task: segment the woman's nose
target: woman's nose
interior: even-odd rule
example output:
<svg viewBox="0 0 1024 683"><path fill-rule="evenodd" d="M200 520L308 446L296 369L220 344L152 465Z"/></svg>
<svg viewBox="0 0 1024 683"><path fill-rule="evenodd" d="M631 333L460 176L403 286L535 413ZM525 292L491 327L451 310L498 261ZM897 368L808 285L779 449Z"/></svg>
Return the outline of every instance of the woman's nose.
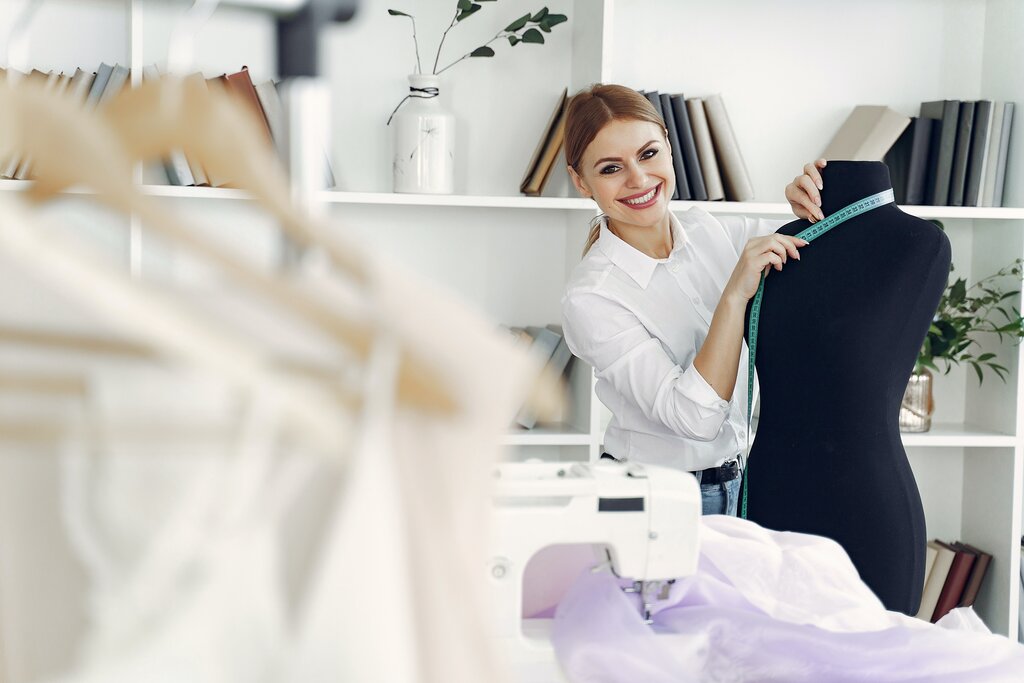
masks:
<svg viewBox="0 0 1024 683"><path fill-rule="evenodd" d="M648 176L640 165L635 163L632 163L627 166L627 183L629 187L636 187L641 188L646 186Z"/></svg>

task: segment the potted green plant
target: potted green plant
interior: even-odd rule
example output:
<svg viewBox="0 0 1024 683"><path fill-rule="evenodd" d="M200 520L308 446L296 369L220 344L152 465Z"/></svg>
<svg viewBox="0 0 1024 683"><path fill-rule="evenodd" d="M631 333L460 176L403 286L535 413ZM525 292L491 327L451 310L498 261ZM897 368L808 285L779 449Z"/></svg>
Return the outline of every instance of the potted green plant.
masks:
<svg viewBox="0 0 1024 683"><path fill-rule="evenodd" d="M458 0L450 23L441 36L430 73L423 74L414 15L388 8L389 15L409 18L412 24L416 69L409 77L409 94L399 102L388 121L388 126L394 121L394 151L393 164L394 192L449 194L454 191L455 148L455 117L442 107L438 99L440 92L440 74L466 59L494 57L496 53L491 44L505 39L511 48L524 44L545 44L544 33L550 33L553 27L567 21L566 15L551 13L546 6L538 11L525 14L509 24L484 44L440 67L443 44L450 31L480 10L483 2L493 2L497 0Z"/></svg>
<svg viewBox="0 0 1024 683"><path fill-rule="evenodd" d="M938 361L944 364L943 374L948 374L953 365L968 364L974 369L979 385L983 382L985 369L991 370L1005 382L1007 368L995 361L996 354L991 352L977 353L973 347L978 344L977 335L981 333L995 333L1001 341L1006 335L1018 342L1024 337L1024 319L1016 307L1008 305L1007 299L1017 294L1019 290L1002 291L995 282L1012 275L1020 282L1024 269L1024 259L1018 259L1009 265L967 287L965 278L959 278L947 286L921 348L901 405L900 416L900 431L923 432L930 428L934 405L932 395L932 371L939 372Z"/></svg>

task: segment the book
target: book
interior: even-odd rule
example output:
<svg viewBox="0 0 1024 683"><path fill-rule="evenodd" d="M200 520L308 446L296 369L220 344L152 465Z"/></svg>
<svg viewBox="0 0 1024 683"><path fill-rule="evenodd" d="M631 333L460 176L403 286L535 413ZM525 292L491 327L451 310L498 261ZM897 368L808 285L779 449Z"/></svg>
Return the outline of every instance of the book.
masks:
<svg viewBox="0 0 1024 683"><path fill-rule="evenodd" d="M886 106L872 105L858 105L853 109L820 156L828 160L880 161L901 136L910 123L910 118Z"/></svg>
<svg viewBox="0 0 1024 683"><path fill-rule="evenodd" d="M1014 108L1015 106L1013 102L1005 102L1003 122L1000 133L1000 144L994 187L993 206L999 207L1003 205L1003 195L1005 183L1005 174L1007 162L1008 150L1008 145L1011 132Z"/></svg>
<svg viewBox="0 0 1024 683"><path fill-rule="evenodd" d="M940 541L940 545L953 552L954 556L931 618L933 623L945 616L950 610L958 605L972 567L976 558L975 554L963 546L954 544L947 544Z"/></svg>
<svg viewBox="0 0 1024 683"><path fill-rule="evenodd" d="M935 122L932 118L920 117L914 117L911 125L912 131L912 140L910 161L908 166L905 204L912 205L921 205L926 203L926 196L929 153L933 127Z"/></svg>
<svg viewBox="0 0 1024 683"><path fill-rule="evenodd" d="M975 101L962 101L960 105L956 142L951 171L950 188L947 206L963 206L964 194L966 182L966 173L970 150L974 119Z"/></svg>
<svg viewBox="0 0 1024 683"><path fill-rule="evenodd" d="M105 63L101 63L98 67L90 89L86 98L86 106L93 107L99 104L101 96L106 86L114 67Z"/></svg>
<svg viewBox="0 0 1024 683"><path fill-rule="evenodd" d="M34 68L29 75L29 78L42 83L45 91L50 92L56 92L60 77L60 73L55 71L43 72ZM25 157L20 162L13 178L20 180L26 180L30 178L32 162L31 157Z"/></svg>
<svg viewBox="0 0 1024 683"><path fill-rule="evenodd" d="M289 166L288 136L286 114L282 100L276 84L272 78L254 85L259 102L267 121L278 157L285 168ZM335 186L335 180L329 159L325 149L324 156L324 185L327 189Z"/></svg>
<svg viewBox="0 0 1024 683"><path fill-rule="evenodd" d="M685 98L682 94L675 94L670 96L671 108L672 112L671 117L675 120L677 132L681 145L685 170L693 199L697 201L705 201L709 199L699 162L694 136Z"/></svg>
<svg viewBox="0 0 1024 683"><path fill-rule="evenodd" d="M996 171L998 164L1000 141L1005 106L1005 102L993 102L992 130L989 136L988 161L985 167L984 177L981 182L980 206L987 207L993 206L994 190Z"/></svg>
<svg viewBox="0 0 1024 683"><path fill-rule="evenodd" d="M882 160L888 168L896 204L901 205L906 203L909 168L912 150L914 130L916 119L912 118L910 123L895 142L885 154Z"/></svg>
<svg viewBox="0 0 1024 683"><path fill-rule="evenodd" d="M564 337L563 331L561 325L549 324L545 328L559 336L558 344L549 360L547 366L555 375L562 376L566 372L571 360L573 356Z"/></svg>
<svg viewBox="0 0 1024 683"><path fill-rule="evenodd" d="M536 196L540 195L564 141L564 115L568 100L568 89L563 89L544 129L528 165L520 186L520 192L529 196Z"/></svg>
<svg viewBox="0 0 1024 683"><path fill-rule="evenodd" d="M994 109L992 100L978 100L975 105L973 131L971 136L964 191L963 206L981 206L982 181L986 174L989 163L989 140L992 133Z"/></svg>
<svg viewBox="0 0 1024 683"><path fill-rule="evenodd" d="M959 601L958 606L963 607L973 606L976 601L977 596L986 574L992 558L991 554L987 553L967 544L960 544L975 554L976 558Z"/></svg>
<svg viewBox="0 0 1024 683"><path fill-rule="evenodd" d="M559 343L560 336L545 327L527 326L526 331L533 339L529 352L540 362L546 364L551 358ZM524 404L514 420L521 426L527 429L533 428L537 421L537 415Z"/></svg>
<svg viewBox="0 0 1024 683"><path fill-rule="evenodd" d="M0 177L9 179L13 179L21 162L21 158L18 153L14 153L12 156L6 159L0 169ZM8 77L9 72L17 75L22 79L27 78L28 75L15 69L4 69L4 76L5 82Z"/></svg>
<svg viewBox="0 0 1024 683"><path fill-rule="evenodd" d="M730 201L748 201L754 198L753 188L721 95L715 94L705 98L704 103L707 120L723 181L726 199Z"/></svg>
<svg viewBox="0 0 1024 683"><path fill-rule="evenodd" d="M928 546L936 551L936 556L923 591L920 607L916 615L917 618L930 621L934 612L956 553L950 549L943 546L937 541L928 541Z"/></svg>
<svg viewBox="0 0 1024 683"><path fill-rule="evenodd" d="M129 68L116 64L112 68L97 102L99 106L109 101L114 97L127 85L129 75Z"/></svg>
<svg viewBox="0 0 1024 683"><path fill-rule="evenodd" d="M673 198L678 199L690 194L689 182L683 160L682 147L675 119L672 113L672 107L669 95L665 93L660 93L659 98L667 132L667 136L671 152L671 156L676 182Z"/></svg>
<svg viewBox="0 0 1024 683"><path fill-rule="evenodd" d="M703 100L699 98L691 98L686 100L687 110L693 132L697 156L709 201L715 201L724 200L724 190L706 117Z"/></svg>
<svg viewBox="0 0 1024 683"><path fill-rule="evenodd" d="M69 82L67 93L76 103L84 103L88 95L95 77L95 72L88 72L78 67Z"/></svg>
<svg viewBox="0 0 1024 683"><path fill-rule="evenodd" d="M926 182L926 194L928 203L935 206L945 205L949 195L950 179L952 168L952 162L956 141L957 125L960 107L957 100L942 100L944 101L922 102L920 109L920 117L934 119L930 148L928 176Z"/></svg>
<svg viewBox="0 0 1024 683"><path fill-rule="evenodd" d="M265 116L262 109L247 67L243 65L240 71L225 76L229 89L242 99L261 123L266 135L266 142L273 144L271 132Z"/></svg>
<svg viewBox="0 0 1024 683"><path fill-rule="evenodd" d="M926 552L924 577L922 585L922 590L927 583L928 577L934 564L937 554L936 549L930 545L926 545Z"/></svg>
<svg viewBox="0 0 1024 683"><path fill-rule="evenodd" d="M183 150L175 149L169 153L168 157L163 160L164 171L170 184L181 186L189 186L194 184L194 179L192 175L190 166ZM159 80L161 76L157 65L148 65L143 68L143 80ZM159 180L159 175L154 179Z"/></svg>
<svg viewBox="0 0 1024 683"><path fill-rule="evenodd" d="M184 156L191 174L193 186L208 186L211 184L203 167L193 156L186 154ZM186 80L190 80L196 82L200 87L205 86L205 79L201 73L195 73L186 77Z"/></svg>
<svg viewBox="0 0 1024 683"><path fill-rule="evenodd" d="M689 184L684 172L683 176L676 175L676 188L674 188L670 199L679 200L689 200L692 198L690 191ZM656 90L649 92L641 92L650 102L664 123L667 131L668 126L660 95ZM674 158L680 151L674 148L672 152L674 164Z"/></svg>

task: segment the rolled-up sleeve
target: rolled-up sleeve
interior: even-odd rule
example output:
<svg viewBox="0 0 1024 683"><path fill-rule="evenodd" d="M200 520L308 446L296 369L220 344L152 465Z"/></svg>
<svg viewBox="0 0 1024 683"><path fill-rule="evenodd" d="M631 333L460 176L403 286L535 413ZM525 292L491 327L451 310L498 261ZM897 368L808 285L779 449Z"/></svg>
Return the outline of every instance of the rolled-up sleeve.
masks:
<svg viewBox="0 0 1024 683"><path fill-rule="evenodd" d="M651 335L634 313L620 303L596 292L568 292L563 301L563 329L567 343L574 354L593 366L599 380L605 380L625 400L636 406L650 421L659 423L678 435L701 441L712 441L719 434L728 414L730 403L719 396L691 363L684 368L674 362L660 341Z"/></svg>

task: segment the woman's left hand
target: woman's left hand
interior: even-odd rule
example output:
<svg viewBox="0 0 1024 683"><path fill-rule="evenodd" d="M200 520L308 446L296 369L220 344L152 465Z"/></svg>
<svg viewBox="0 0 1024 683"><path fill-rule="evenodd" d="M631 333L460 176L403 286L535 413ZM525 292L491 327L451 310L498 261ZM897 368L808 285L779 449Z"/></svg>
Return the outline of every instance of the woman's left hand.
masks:
<svg viewBox="0 0 1024 683"><path fill-rule="evenodd" d="M824 168L828 162L824 159L819 159L805 165L802 173L785 187L785 195L791 206L794 214L799 218L807 219L812 223L825 218L820 208L821 202L819 190L823 188L822 179L818 169Z"/></svg>

